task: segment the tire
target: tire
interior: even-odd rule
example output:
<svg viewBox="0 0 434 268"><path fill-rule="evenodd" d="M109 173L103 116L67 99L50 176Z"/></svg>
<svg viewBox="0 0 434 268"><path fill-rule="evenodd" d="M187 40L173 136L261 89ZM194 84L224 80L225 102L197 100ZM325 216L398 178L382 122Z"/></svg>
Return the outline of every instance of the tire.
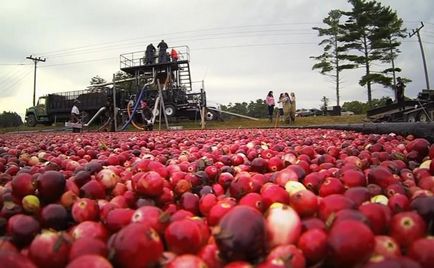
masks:
<svg viewBox="0 0 434 268"><path fill-rule="evenodd" d="M424 111L421 111L419 115L418 116L418 121L423 122L429 122L429 118L428 117L425 113Z"/></svg>
<svg viewBox="0 0 434 268"><path fill-rule="evenodd" d="M29 114L27 118L27 126L31 127L35 127L37 123L36 118L34 114Z"/></svg>
<svg viewBox="0 0 434 268"><path fill-rule="evenodd" d="M423 110L419 112L418 119L420 122L431 122L431 120L434 120L434 110L431 108L429 108L424 111Z"/></svg>
<svg viewBox="0 0 434 268"><path fill-rule="evenodd" d="M417 120L416 114L415 113L411 113L407 115L407 120L405 121L410 122L416 122Z"/></svg>
<svg viewBox="0 0 434 268"><path fill-rule="evenodd" d="M165 113L167 117L173 117L175 115L176 111L175 107L172 105L166 105L165 108Z"/></svg>
<svg viewBox="0 0 434 268"><path fill-rule="evenodd" d="M218 117L216 113L211 111L208 111L206 114L206 120L210 121L217 120Z"/></svg>

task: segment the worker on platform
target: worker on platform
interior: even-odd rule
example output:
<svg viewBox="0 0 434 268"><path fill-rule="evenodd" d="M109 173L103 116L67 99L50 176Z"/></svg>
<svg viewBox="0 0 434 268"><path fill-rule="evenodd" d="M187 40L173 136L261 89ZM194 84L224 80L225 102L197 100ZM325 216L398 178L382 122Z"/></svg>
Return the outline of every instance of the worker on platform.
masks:
<svg viewBox="0 0 434 268"><path fill-rule="evenodd" d="M401 77L398 77L397 79L396 90L396 94L397 102L401 108L402 105L403 107L404 99L404 94L405 84L403 82Z"/></svg>
<svg viewBox="0 0 434 268"><path fill-rule="evenodd" d="M166 58L167 57L166 54L166 50L168 49L168 45L163 41L165 40L161 40L161 42L159 43L157 47L159 48L159 63L165 63L167 61Z"/></svg>
<svg viewBox="0 0 434 268"><path fill-rule="evenodd" d="M73 106L71 110L71 112L70 119L72 123L80 123L80 112L78 106L80 103L80 101L76 99L73 102ZM73 126L73 131L74 133L78 133L80 132L80 128L74 128Z"/></svg>
<svg viewBox="0 0 434 268"><path fill-rule="evenodd" d="M172 62L174 62L178 61L178 55L177 51L173 48L171 50L170 56L171 55Z"/></svg>
<svg viewBox="0 0 434 268"><path fill-rule="evenodd" d="M145 65L152 64L154 64L155 54L156 50L152 43L151 43L147 46L145 54Z"/></svg>

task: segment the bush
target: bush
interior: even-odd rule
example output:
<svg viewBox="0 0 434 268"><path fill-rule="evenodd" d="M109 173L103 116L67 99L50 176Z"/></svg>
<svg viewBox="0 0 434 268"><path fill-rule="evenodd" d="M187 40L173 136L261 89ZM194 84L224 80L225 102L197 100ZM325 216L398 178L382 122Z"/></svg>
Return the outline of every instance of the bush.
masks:
<svg viewBox="0 0 434 268"><path fill-rule="evenodd" d="M8 112L4 111L1 115L0 113L0 127L4 128L7 127L17 127L23 124L23 122L20 116L15 112Z"/></svg>

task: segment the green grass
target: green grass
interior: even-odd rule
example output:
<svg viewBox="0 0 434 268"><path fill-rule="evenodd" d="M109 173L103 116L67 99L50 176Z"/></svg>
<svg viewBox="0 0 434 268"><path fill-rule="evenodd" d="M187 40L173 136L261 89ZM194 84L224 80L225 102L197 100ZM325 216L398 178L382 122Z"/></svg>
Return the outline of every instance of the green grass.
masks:
<svg viewBox="0 0 434 268"><path fill-rule="evenodd" d="M287 124L279 123L279 127L283 127L290 126L295 127L299 126L302 127L311 125L334 124L341 124L362 123L366 121L366 115L353 115L351 116L327 116L305 117L296 118L295 123L291 125ZM230 118L223 121L206 121L206 129L223 129L246 128L271 128L275 127L275 123L265 119L259 119L258 121L239 118ZM55 131L60 131L64 130L64 124L59 122L56 126L50 126L38 125L35 127L28 127L24 125L18 127L6 128L0 129L0 133L17 132L25 132L30 131L34 132ZM200 121L181 120L177 122L170 122L168 126L179 126L183 129L201 129ZM134 127L130 126L127 131L138 131ZM154 127L155 131L159 128L158 123ZM164 122L160 129L166 129ZM89 131L95 131L96 127L92 127Z"/></svg>
<svg viewBox="0 0 434 268"><path fill-rule="evenodd" d="M295 123L290 125L286 123L279 122L278 126L281 127L293 126L291 127L327 124L339 124L358 123L362 123L366 119L366 115L356 115L352 116L327 116L305 117L296 118ZM271 128L275 127L275 121L271 122L267 119L261 119L257 121L245 119L240 119L228 119L223 122L215 121L206 122L206 128L211 129L217 129L240 128ZM184 128L195 128L195 125L190 122L185 124ZM196 126L196 128L200 128L200 126Z"/></svg>

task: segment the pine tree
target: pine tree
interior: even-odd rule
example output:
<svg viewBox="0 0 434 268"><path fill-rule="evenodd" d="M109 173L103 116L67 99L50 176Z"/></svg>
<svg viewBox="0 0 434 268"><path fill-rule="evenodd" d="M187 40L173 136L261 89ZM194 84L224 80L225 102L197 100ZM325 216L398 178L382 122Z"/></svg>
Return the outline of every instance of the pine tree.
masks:
<svg viewBox="0 0 434 268"><path fill-rule="evenodd" d="M398 18L397 14L388 7L384 7L378 1L354 0L347 1L353 6L352 10L348 12L343 12L348 18L343 27L344 35L342 39L345 43L344 47L348 53L343 57L357 65L362 65L365 69L365 73L359 81L359 85L367 87L368 103L371 104L372 98L372 84L375 83L385 86L392 86L392 78L386 74L400 70L396 68L393 62L392 68L387 68L375 71L372 66L376 63L386 63L390 63L395 59L399 52L398 48L400 44L399 40L405 31L402 27L402 20Z"/></svg>
<svg viewBox="0 0 434 268"><path fill-rule="evenodd" d="M331 10L326 18L323 19L323 23L327 25L327 28L313 27L314 30L318 31L318 35L321 37L326 37L318 44L323 47L324 53L319 56L310 57L318 61L319 62L313 65L312 69L319 69L320 73L324 75L329 75L335 78L336 90L336 95L337 105L340 106L340 72L345 69L351 69L357 66L354 64L343 64L344 57L342 53L346 50L342 45L341 40L343 32L340 22L342 15L342 11L338 10Z"/></svg>
<svg viewBox="0 0 434 268"><path fill-rule="evenodd" d="M97 76L92 77L90 81L90 86L87 87L88 90L92 92L99 92L99 91L107 89L107 87L105 86L98 86L96 85L107 83L107 81L106 80L102 78L97 75Z"/></svg>

